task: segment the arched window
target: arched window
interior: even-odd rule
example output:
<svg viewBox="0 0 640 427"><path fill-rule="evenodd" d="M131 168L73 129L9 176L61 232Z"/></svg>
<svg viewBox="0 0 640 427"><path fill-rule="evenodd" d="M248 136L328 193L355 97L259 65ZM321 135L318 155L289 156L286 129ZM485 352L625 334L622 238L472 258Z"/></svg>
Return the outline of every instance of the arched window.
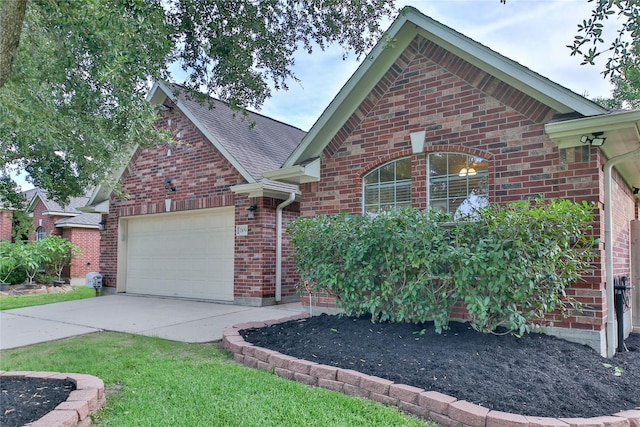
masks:
<svg viewBox="0 0 640 427"><path fill-rule="evenodd" d="M363 209L365 213L376 214L387 210L411 206L411 158L407 157L386 163L366 174L363 178L364 196Z"/></svg>
<svg viewBox="0 0 640 427"><path fill-rule="evenodd" d="M428 155L428 202L430 207L442 212L453 213L458 217L472 213L474 209L488 204L488 161L482 158L466 154L446 152L442 153L432 153Z"/></svg>
<svg viewBox="0 0 640 427"><path fill-rule="evenodd" d="M46 233L43 227L41 226L39 226L36 230L36 240L41 240L45 238L46 237Z"/></svg>

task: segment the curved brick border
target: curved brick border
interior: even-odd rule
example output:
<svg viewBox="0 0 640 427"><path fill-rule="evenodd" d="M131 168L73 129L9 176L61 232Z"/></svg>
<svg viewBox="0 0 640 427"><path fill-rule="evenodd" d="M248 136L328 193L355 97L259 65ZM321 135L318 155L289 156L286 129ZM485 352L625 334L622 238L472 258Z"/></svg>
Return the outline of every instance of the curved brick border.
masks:
<svg viewBox="0 0 640 427"><path fill-rule="evenodd" d="M223 346L233 353L233 360L253 368L274 371L278 376L307 384L366 398L386 404L394 405L409 413L430 419L443 425L453 427L636 427L640 427L640 409L624 411L610 416L587 418L558 418L532 417L490 410L481 406L437 392L397 383L355 371L328 366L282 354L278 352L258 347L246 342L239 333L240 330L266 326L293 320L307 318L308 313L277 320L237 324L223 331Z"/></svg>
<svg viewBox="0 0 640 427"><path fill-rule="evenodd" d="M48 372L16 371L0 371L0 377L39 378L45 379L68 380L75 382L76 386L76 390L72 391L65 402L60 403L55 409L38 420L27 425L30 427L88 427L93 424L89 415L94 413L103 406L106 401L104 391L104 384L102 380L92 375L83 374Z"/></svg>

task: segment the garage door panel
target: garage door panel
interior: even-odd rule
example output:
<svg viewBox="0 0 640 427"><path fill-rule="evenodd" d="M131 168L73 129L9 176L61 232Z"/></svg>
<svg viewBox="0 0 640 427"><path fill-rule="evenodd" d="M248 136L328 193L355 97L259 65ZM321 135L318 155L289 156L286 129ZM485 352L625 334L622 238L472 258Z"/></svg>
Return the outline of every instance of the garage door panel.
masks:
<svg viewBox="0 0 640 427"><path fill-rule="evenodd" d="M128 226L126 276L126 292L157 295L233 301L234 233L235 235L234 207L180 213L148 216L128 219Z"/></svg>

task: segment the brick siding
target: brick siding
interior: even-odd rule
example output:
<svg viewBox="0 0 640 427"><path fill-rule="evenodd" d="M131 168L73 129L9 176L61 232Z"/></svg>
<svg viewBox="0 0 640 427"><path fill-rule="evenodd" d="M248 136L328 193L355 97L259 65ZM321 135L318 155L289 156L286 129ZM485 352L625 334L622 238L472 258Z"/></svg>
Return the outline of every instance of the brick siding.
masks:
<svg viewBox="0 0 640 427"><path fill-rule="evenodd" d="M158 116L157 127L171 130L179 142L174 145L139 147L120 180L120 190L129 197L110 196L110 213L106 216L106 229L102 232L101 253L101 270L104 286L116 287L117 271L118 226L119 218L165 212L165 199L169 196L172 200L172 212L228 206L235 206L235 225L249 225L248 236L235 236L234 273L234 298L254 300L252 304L262 304L275 297L275 210L280 201L268 198L253 198L237 195L230 191L230 186L247 183L244 178L177 107ZM295 298L294 286L295 278L290 261L283 257L283 298ZM298 204L293 204L286 208L283 215L285 228L289 220L298 215ZM259 207L253 220L247 220L247 208L256 202ZM165 177L171 177L176 188L174 193L162 187Z"/></svg>
<svg viewBox="0 0 640 427"><path fill-rule="evenodd" d="M304 184L301 211L302 216L362 212L362 178L368 171L391 160L411 155L412 167L412 206L419 208L427 208L426 156L430 152L456 152L470 154L487 159L489 164L489 196L491 201L500 203L540 196L591 202L598 207L593 225L595 236L603 235L603 210L602 165L606 160L599 148L586 146L560 150L544 133L544 125L556 114L552 109L418 35L392 66L334 137L321 155L321 182ZM597 330L604 329L606 310L604 303L604 248L601 244L599 257L594 264L593 274L570 288L568 293L577 299L588 304L584 313L574 313L567 319L550 316L557 326ZM616 205L614 243L617 274L623 274L628 267L628 227L637 206L619 177L615 176L614 201ZM412 154L409 136L411 132L426 130L424 153ZM318 306L333 307L333 299L321 295ZM456 307L454 314L464 319L465 312Z"/></svg>

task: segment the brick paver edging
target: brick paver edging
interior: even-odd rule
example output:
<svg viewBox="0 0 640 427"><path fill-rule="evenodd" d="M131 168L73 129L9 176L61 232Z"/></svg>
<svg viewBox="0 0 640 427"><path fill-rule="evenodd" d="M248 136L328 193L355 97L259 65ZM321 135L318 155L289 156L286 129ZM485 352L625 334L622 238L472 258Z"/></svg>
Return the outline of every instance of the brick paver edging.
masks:
<svg viewBox="0 0 640 427"><path fill-rule="evenodd" d="M223 347L232 352L234 360L249 367L276 372L278 376L307 384L366 398L386 404L394 405L409 413L428 419L449 427L621 427L640 427L640 409L623 411L613 415L590 418L560 418L532 417L490 410L481 406L437 392L397 383L351 370L328 366L286 355L247 343L239 333L240 330L267 326L291 320L306 318L309 314L302 314L281 319L262 322L253 322L238 324L223 331Z"/></svg>
<svg viewBox="0 0 640 427"><path fill-rule="evenodd" d="M70 393L66 401L59 404L55 409L36 421L27 425L30 427L88 427L92 425L90 415L94 413L103 406L106 400L104 390L104 384L102 380L94 376L85 374L46 372L18 371L0 371L0 377L39 378L44 379L69 380L75 383L77 389Z"/></svg>

